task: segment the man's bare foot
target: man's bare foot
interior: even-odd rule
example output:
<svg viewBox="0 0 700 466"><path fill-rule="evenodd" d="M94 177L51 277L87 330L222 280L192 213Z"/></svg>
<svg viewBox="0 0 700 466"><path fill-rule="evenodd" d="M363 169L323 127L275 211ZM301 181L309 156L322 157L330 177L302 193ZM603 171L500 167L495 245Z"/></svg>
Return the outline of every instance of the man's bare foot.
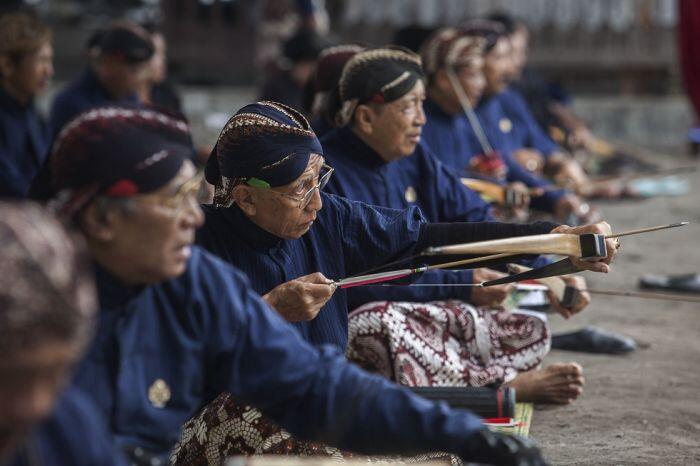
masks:
<svg viewBox="0 0 700 466"><path fill-rule="evenodd" d="M544 368L519 373L511 382L505 385L516 389L516 398L518 402L535 402L561 404L568 404L581 395L584 382L581 366L573 361L569 363L556 363Z"/></svg>

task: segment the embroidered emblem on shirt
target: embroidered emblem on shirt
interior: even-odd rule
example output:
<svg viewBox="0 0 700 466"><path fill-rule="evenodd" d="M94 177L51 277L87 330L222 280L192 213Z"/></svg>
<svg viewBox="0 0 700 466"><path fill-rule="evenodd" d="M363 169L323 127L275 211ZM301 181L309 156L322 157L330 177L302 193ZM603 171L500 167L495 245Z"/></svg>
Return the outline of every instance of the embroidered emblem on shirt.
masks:
<svg viewBox="0 0 700 466"><path fill-rule="evenodd" d="M148 398L152 405L156 408L164 408L167 403L170 399L171 395L170 389L166 382L162 379L156 379L153 383L149 388L148 393Z"/></svg>
<svg viewBox="0 0 700 466"><path fill-rule="evenodd" d="M507 118L501 118L499 122L499 129L504 133L509 133L512 129L512 125L513 127L511 120Z"/></svg>
<svg viewBox="0 0 700 466"><path fill-rule="evenodd" d="M416 202L417 198L417 194L415 189L411 186L410 186L406 189L405 194L405 198L407 202L412 203Z"/></svg>

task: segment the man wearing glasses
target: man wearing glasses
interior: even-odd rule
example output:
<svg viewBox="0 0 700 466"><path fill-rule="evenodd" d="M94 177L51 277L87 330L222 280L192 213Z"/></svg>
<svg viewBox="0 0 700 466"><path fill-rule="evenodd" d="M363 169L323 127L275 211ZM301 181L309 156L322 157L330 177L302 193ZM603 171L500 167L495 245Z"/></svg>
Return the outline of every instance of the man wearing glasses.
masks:
<svg viewBox="0 0 700 466"><path fill-rule="evenodd" d="M186 122L147 109L111 107L92 110L71 121L59 135L50 158L55 208L72 217L86 241L95 268L100 311L93 340L73 382L93 398L117 442L137 464L161 464L179 436L181 425L222 392L229 392L245 403L249 403L300 437L321 440L340 447L370 453L412 453L444 450L474 461L536 466L544 463L532 442L489 432L475 415L423 400L377 376L372 376L346 362L341 352L332 347L313 348L261 300L241 273L193 244L195 230L202 224L201 185L189 157L193 151ZM298 209L300 196L290 199L271 188L254 188L256 195L284 197L288 210ZM221 465L225 452L215 451L207 462ZM313 191L320 187L314 172L310 177ZM269 177L265 180L273 186L283 178ZM265 161L265 153L257 153L255 159ZM227 436L234 443L246 440ZM183 464L203 464L190 459Z"/></svg>
<svg viewBox="0 0 700 466"><path fill-rule="evenodd" d="M253 288L266 302L295 327L303 339L315 345L330 344L344 352L348 339L348 304L346 291L336 287L334 281L414 254L429 246L550 232L557 225L544 222L527 225L483 223L428 224L416 206L401 210L377 207L319 191L331 175L331 170L324 165L320 143L303 116L287 106L271 102L259 102L242 107L224 126L206 168L206 179L215 186L214 204L204 206L205 224L197 233L197 243L247 273ZM182 451L224 451L230 454L241 453L241 443L215 436L215 432L230 432L233 437L246 437L245 430L253 430L255 439L244 450L268 452L278 438L286 438L256 415L240 409L240 400L224 395L184 428ZM288 452L299 454L309 449L295 443ZM178 457L178 464L188 464L186 454ZM199 435L204 424L211 435ZM256 424L247 423L245 418L256 418Z"/></svg>

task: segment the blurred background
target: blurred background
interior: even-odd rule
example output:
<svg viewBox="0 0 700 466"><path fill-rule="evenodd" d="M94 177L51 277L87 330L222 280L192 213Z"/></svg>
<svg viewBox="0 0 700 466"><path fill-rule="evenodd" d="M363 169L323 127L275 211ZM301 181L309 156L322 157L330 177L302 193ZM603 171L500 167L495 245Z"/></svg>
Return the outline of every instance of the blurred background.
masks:
<svg viewBox="0 0 700 466"><path fill-rule="evenodd" d="M679 58L679 27L682 5L678 0L429 0L25 0L3 0L1 10L31 6L53 27L56 73L51 91L40 99L44 109L55 91L85 68L86 43L91 34L113 18L125 18L157 27L163 34L168 47L168 78L180 96L183 109L192 122L198 144L211 144L226 119L245 103L257 98L267 77L289 64L284 45L299 30L318 32L323 44L354 43L381 45L395 41L399 31L407 44L433 28L503 11L527 23L530 31L530 64L573 97L574 108L601 137L658 150L684 154L691 150L688 134L696 119L686 94Z"/></svg>

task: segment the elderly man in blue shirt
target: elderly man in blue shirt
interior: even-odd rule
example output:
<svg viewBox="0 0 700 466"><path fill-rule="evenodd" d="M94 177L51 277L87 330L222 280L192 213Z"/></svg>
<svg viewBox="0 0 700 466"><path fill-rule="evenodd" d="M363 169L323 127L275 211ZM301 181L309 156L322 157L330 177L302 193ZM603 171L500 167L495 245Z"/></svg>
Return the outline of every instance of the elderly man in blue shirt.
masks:
<svg viewBox="0 0 700 466"><path fill-rule="evenodd" d="M35 107L34 98L46 89L53 74L51 35L49 28L29 13L7 13L0 18L0 197L22 198L26 196L32 181L44 162L50 141L50 132L48 126Z"/></svg>
<svg viewBox="0 0 700 466"><path fill-rule="evenodd" d="M133 103L138 101L137 92L148 78L150 60L154 53L154 47L149 33L139 25L129 22L121 21L110 24L106 28L95 33L88 44L88 65L86 69L57 94L52 103L50 118L54 137L56 137L65 124L82 112L95 107L112 103Z"/></svg>
<svg viewBox="0 0 700 466"><path fill-rule="evenodd" d="M207 179L217 187L213 206L205 206L206 222L198 234L198 242L224 259L242 268L251 278L255 288L271 306L293 323L303 337L314 343L331 343L344 350L347 341L348 297L345 290L337 290L332 280L354 275L394 260L407 257L429 245L548 232L556 228L569 229L545 223L529 225L500 224L496 222L427 224L416 207L400 210L374 206L319 192L330 179L331 169L323 163L323 150L306 120L291 108L272 102L260 102L243 107L223 128L207 166ZM214 406L189 426L187 439L196 443L194 433L209 420L208 432L238 432L245 422L239 423L241 413L230 400ZM240 446L229 442L200 447L209 451L223 449L230 451ZM572 380L575 385L581 373L574 373ZM599 263L593 267L602 270L608 268ZM476 209L485 205L477 198ZM416 84L415 75L411 72L411 83ZM604 224L589 228L607 228ZM231 412L239 417L230 419Z"/></svg>
<svg viewBox="0 0 700 466"><path fill-rule="evenodd" d="M376 376L372 376L347 363L335 347L311 347L253 292L250 283L240 272L193 245L195 231L205 220L197 201L203 191L202 180L188 159L193 151L186 123L151 110L135 108L100 108L85 113L68 124L56 142L51 157L52 186L57 194L53 204L58 210L73 217L84 236L96 269L100 311L94 340L75 377L75 385L90 394L106 417L117 443L134 455L164 457L178 438L182 424L221 392L229 392L245 403L249 403L302 438L322 440L341 447L369 453L411 453L436 450L446 451L480 462L541 464L541 459L531 443L490 433L474 415L422 400Z"/></svg>

